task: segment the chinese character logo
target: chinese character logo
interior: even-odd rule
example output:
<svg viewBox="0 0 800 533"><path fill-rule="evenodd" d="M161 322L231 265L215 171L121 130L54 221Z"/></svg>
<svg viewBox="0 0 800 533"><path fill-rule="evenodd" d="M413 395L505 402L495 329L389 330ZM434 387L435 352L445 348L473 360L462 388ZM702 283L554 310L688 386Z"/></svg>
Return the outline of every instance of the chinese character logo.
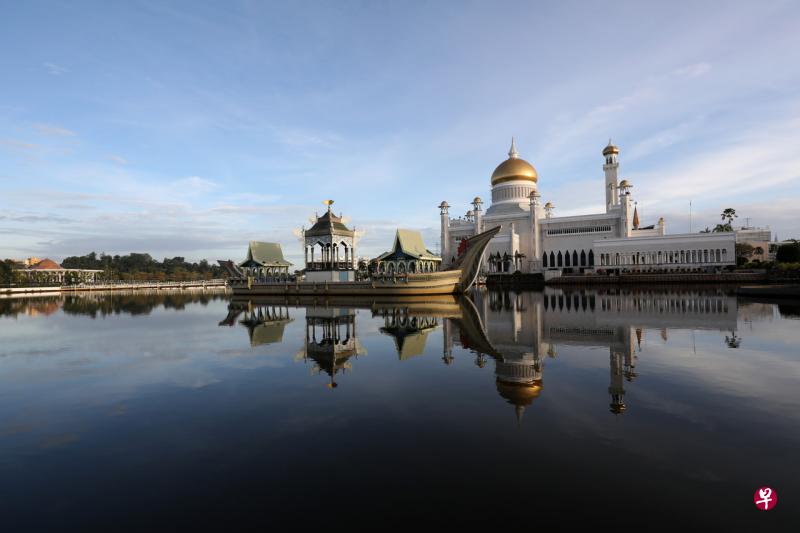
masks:
<svg viewBox="0 0 800 533"><path fill-rule="evenodd" d="M757 508L764 511L772 510L777 505L778 499L777 493L771 487L760 487L754 494L754 502Z"/></svg>

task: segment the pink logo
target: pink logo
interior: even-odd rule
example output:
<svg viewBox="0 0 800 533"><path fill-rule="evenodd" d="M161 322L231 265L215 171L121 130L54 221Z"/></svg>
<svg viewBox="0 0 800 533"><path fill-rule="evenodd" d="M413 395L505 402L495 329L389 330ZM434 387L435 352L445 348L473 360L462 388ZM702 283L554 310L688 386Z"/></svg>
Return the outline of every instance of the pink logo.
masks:
<svg viewBox="0 0 800 533"><path fill-rule="evenodd" d="M754 494L754 502L757 508L764 511L772 510L777 505L778 499L777 493L771 487L760 487Z"/></svg>

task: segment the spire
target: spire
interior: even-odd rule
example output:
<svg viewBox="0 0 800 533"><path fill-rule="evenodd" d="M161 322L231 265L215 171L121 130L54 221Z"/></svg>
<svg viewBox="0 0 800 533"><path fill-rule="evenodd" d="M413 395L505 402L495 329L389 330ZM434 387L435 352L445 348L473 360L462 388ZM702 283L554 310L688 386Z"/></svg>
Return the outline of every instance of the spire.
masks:
<svg viewBox="0 0 800 533"><path fill-rule="evenodd" d="M512 135L512 141L510 149L508 153L509 158L511 159L515 159L519 158L519 154L517 151L515 141L515 139Z"/></svg>
<svg viewBox="0 0 800 533"><path fill-rule="evenodd" d="M521 427L521 423L525 407L520 405L516 405L518 406L515 406L515 412L517 420L518 427Z"/></svg>
<svg viewBox="0 0 800 533"><path fill-rule="evenodd" d="M638 229L640 224L637 208L638 207L635 207L633 217L633 225L634 229Z"/></svg>

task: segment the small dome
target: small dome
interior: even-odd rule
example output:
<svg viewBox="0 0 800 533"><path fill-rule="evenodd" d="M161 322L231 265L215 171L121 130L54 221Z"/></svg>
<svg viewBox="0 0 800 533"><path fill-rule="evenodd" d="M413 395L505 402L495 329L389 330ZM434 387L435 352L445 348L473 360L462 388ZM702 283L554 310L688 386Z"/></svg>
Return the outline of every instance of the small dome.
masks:
<svg viewBox="0 0 800 533"><path fill-rule="evenodd" d="M474 214L472 210L468 210L470 211L467 211L466 216L467 217L472 217Z"/></svg>
<svg viewBox="0 0 800 533"><path fill-rule="evenodd" d="M554 206L551 202L547 202L544 207L547 209L553 209L554 207Z"/></svg>
<svg viewBox="0 0 800 533"><path fill-rule="evenodd" d="M512 138L512 145L509 154L509 158L496 167L492 175L491 180L492 186L508 181L519 180L531 181L535 183L538 182L538 174L535 168L529 163L523 159L519 158L516 148L515 142Z"/></svg>
<svg viewBox="0 0 800 533"><path fill-rule="evenodd" d="M620 181L619 186L620 188L631 187L633 186L625 179L624 179Z"/></svg>
<svg viewBox="0 0 800 533"><path fill-rule="evenodd" d="M619 154L619 150L618 147L613 144L612 143L610 138L608 144L603 150L602 155L607 156L611 154Z"/></svg>
<svg viewBox="0 0 800 533"><path fill-rule="evenodd" d="M476 196L473 200L472 204L478 203L482 203L482 202L481 198Z"/></svg>

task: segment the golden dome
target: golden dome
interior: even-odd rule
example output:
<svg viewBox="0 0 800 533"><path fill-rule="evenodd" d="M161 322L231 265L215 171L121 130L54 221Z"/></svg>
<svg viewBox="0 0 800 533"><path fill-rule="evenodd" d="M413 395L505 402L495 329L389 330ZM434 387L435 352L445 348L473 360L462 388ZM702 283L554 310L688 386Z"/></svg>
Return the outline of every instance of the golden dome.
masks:
<svg viewBox="0 0 800 533"><path fill-rule="evenodd" d="M607 156L611 154L619 154L619 150L617 146L613 145L610 139L608 144L603 150L602 155Z"/></svg>
<svg viewBox="0 0 800 533"><path fill-rule="evenodd" d="M503 381L499 377L496 381L496 386L499 394L509 403L513 405L524 406L530 405L534 399L540 395L542 388L542 384L540 380L535 381L532 383L518 383Z"/></svg>
<svg viewBox="0 0 800 533"><path fill-rule="evenodd" d="M505 182L515 180L521 180L530 181L536 183L538 180L538 174L535 168L529 163L519 157L513 137L508 159L497 166L492 175L491 180L492 186Z"/></svg>

